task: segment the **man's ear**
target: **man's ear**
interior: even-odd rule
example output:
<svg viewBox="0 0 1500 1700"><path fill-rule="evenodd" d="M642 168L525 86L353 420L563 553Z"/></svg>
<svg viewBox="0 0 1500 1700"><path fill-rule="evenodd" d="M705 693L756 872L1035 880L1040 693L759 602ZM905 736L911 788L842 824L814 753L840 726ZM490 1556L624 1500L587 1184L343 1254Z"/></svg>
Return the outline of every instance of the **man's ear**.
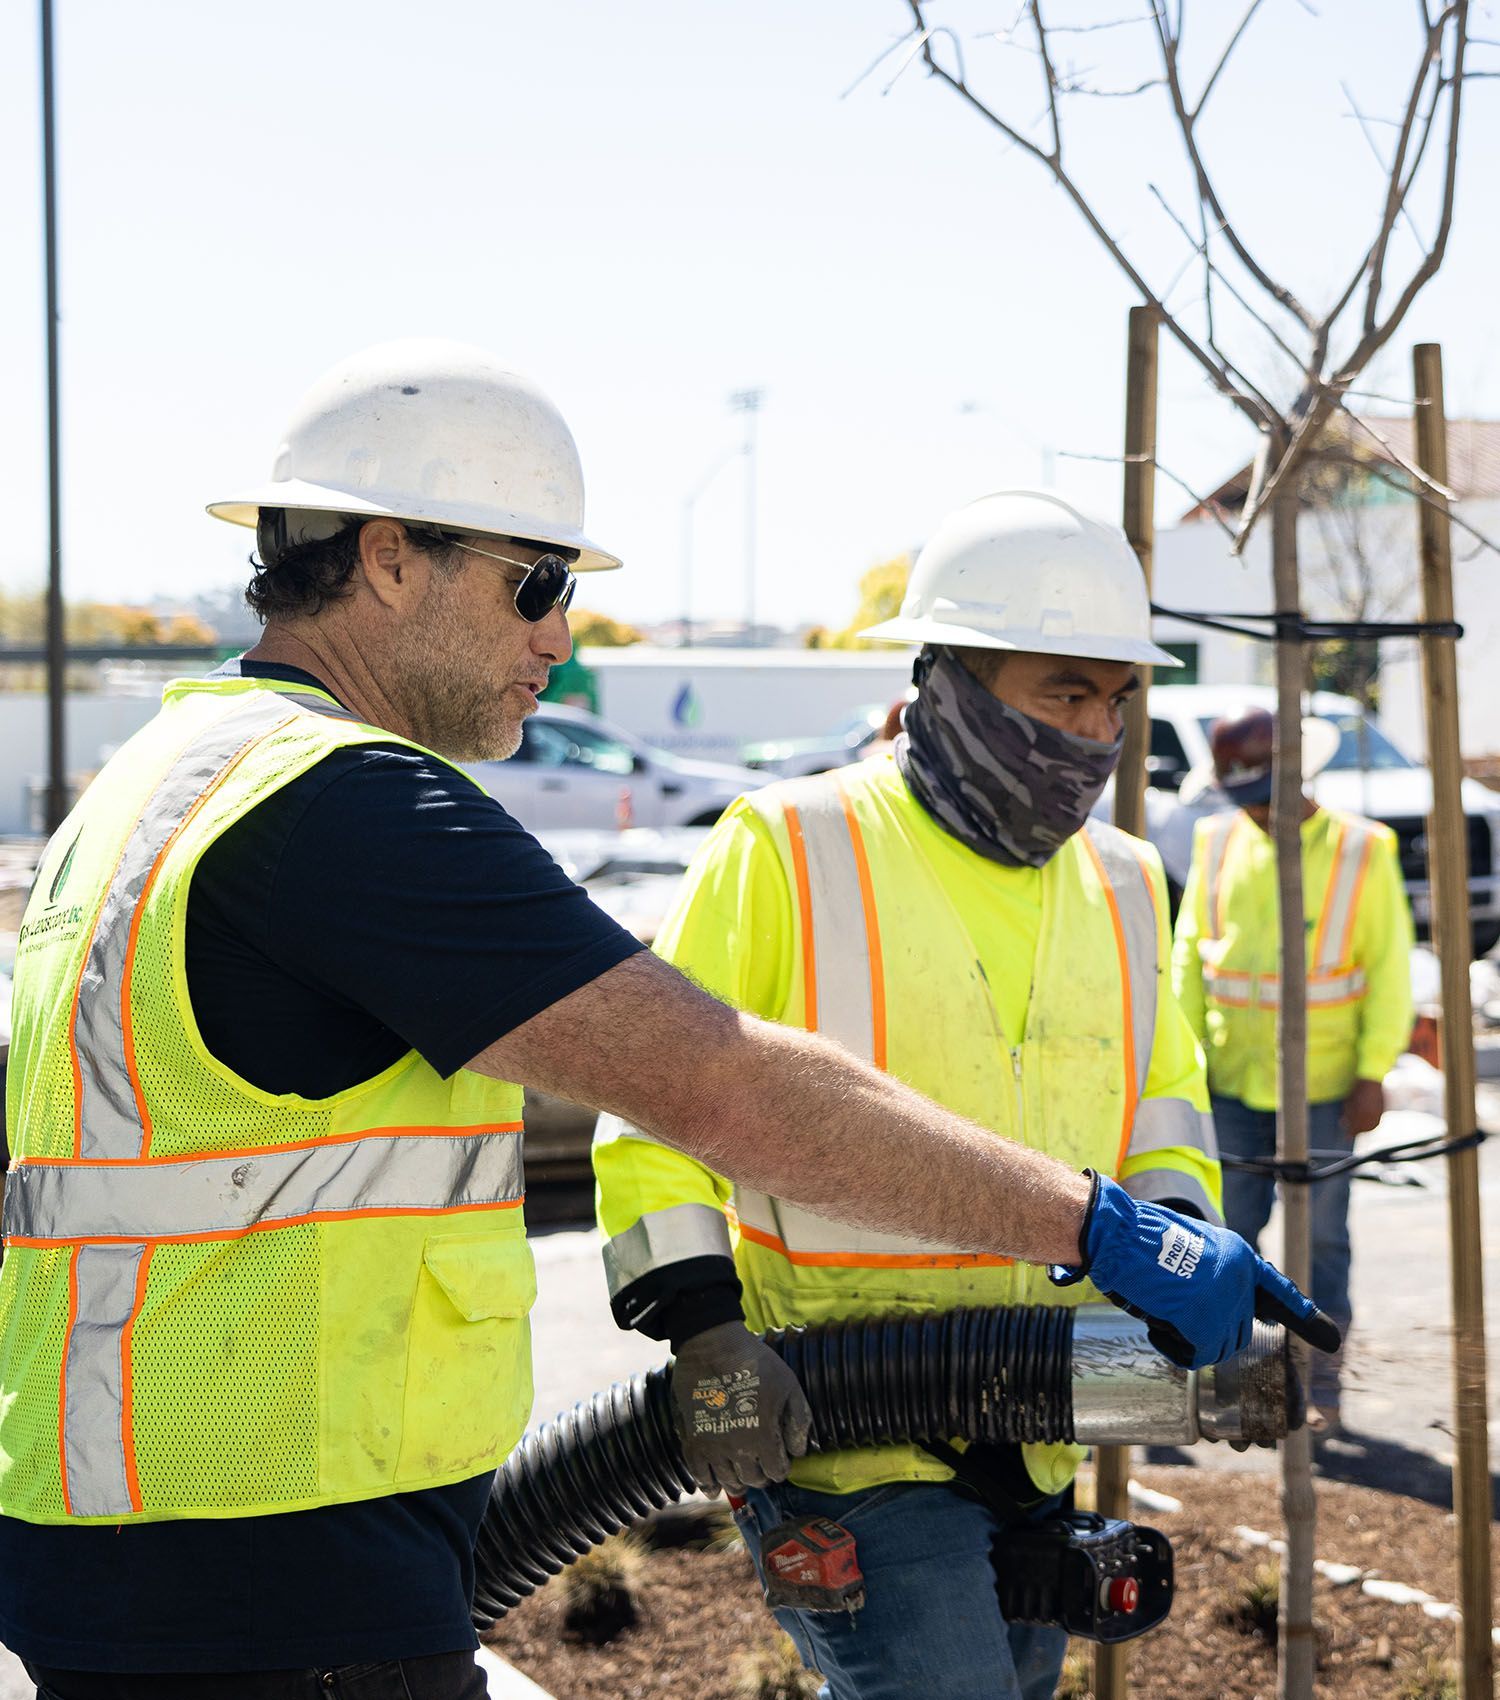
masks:
<svg viewBox="0 0 1500 1700"><path fill-rule="evenodd" d="M361 570L366 584L383 606L394 611L409 603L425 591L429 567L424 554L413 546L403 525L394 519L367 522L361 529L359 543Z"/></svg>

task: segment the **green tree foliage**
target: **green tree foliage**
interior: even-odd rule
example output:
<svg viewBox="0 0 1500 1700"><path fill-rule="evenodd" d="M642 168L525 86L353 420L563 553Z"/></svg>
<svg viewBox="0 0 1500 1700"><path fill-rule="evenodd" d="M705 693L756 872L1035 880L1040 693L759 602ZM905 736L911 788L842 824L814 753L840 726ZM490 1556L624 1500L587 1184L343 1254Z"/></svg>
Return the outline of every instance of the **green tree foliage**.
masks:
<svg viewBox="0 0 1500 1700"><path fill-rule="evenodd" d="M859 599L854 617L848 626L836 631L817 626L806 635L805 644L808 648L869 649L877 646L857 636L864 628L897 616L904 595L911 568L911 557L904 553L878 564L864 573L859 582Z"/></svg>

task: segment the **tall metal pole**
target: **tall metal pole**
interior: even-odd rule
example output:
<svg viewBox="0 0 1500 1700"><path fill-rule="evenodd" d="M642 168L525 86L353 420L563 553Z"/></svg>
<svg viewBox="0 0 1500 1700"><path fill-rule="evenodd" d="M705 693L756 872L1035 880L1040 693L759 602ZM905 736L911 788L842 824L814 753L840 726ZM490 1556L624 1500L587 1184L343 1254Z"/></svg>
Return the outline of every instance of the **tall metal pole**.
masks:
<svg viewBox="0 0 1500 1700"><path fill-rule="evenodd" d="M1141 305L1130 309L1128 325L1123 527L1138 556L1149 593L1152 581L1159 316L1154 308ZM1149 712L1146 699L1151 677L1150 667L1138 667L1142 688L1127 706L1124 745L1114 781L1113 823L1135 836L1144 836L1145 759L1149 749ZM1123 1519L1128 1517L1130 1450L1124 1447L1100 1447L1095 1455L1096 1507L1102 1515ZM1099 1644L1094 1659L1097 1700L1124 1700L1128 1687L1128 1643Z"/></svg>
<svg viewBox="0 0 1500 1700"><path fill-rule="evenodd" d="M1450 1235L1455 1431L1454 1499L1458 1542L1461 1692L1465 1700L1492 1700L1494 1677L1489 1519L1490 1515L1482 1235L1477 1152L1472 1146L1447 1157ZM1468 896L1468 846L1463 804L1455 640L1428 634L1421 641L1427 736L1433 788L1428 833L1434 935L1441 971L1441 1037L1446 1123L1451 1137L1476 1127L1476 1076L1469 981L1472 946ZM1441 350L1435 343L1414 348L1416 462L1441 487L1449 482ZM1421 558L1421 619L1426 622L1451 622L1454 617L1450 525L1445 501L1437 496L1418 504Z"/></svg>
<svg viewBox="0 0 1500 1700"><path fill-rule="evenodd" d="M692 594L693 529L696 494L683 502L682 517L680 612L680 647L692 647L692 625L691 620Z"/></svg>
<svg viewBox="0 0 1500 1700"><path fill-rule="evenodd" d="M745 627L747 642L755 642L757 547L757 419L765 394L764 389L754 388L734 393L730 399L731 408L745 415L745 433L743 447L745 462Z"/></svg>
<svg viewBox="0 0 1500 1700"><path fill-rule="evenodd" d="M48 775L45 825L49 835L60 825L69 808L65 738L65 676L66 666L62 577L60 493L58 318L56 235L52 0L40 0L46 302L47 422L49 501L49 561L46 612L48 719Z"/></svg>

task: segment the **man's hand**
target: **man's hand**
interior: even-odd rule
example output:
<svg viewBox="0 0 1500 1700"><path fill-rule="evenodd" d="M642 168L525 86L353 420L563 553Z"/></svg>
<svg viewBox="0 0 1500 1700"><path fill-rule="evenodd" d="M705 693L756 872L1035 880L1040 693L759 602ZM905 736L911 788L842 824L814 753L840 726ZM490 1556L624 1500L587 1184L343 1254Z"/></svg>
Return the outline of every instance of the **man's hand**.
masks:
<svg viewBox="0 0 1500 1700"><path fill-rule="evenodd" d="M1372 1131L1379 1123L1385 1108L1383 1085L1380 1080L1362 1078L1356 1080L1343 1105L1342 1122L1344 1131L1350 1138Z"/></svg>
<svg viewBox="0 0 1500 1700"><path fill-rule="evenodd" d="M1149 1323L1148 1338L1166 1357L1186 1368L1202 1368L1236 1354L1250 1343L1254 1318L1284 1325L1324 1352L1337 1351L1342 1335L1331 1319L1236 1233L1203 1221L1191 1220L1159 1206L1135 1200L1115 1182L1096 1174L1080 1240L1083 1265L1050 1269L1053 1282L1064 1286L1088 1276L1108 1299Z"/></svg>
<svg viewBox="0 0 1500 1700"><path fill-rule="evenodd" d="M672 1371L672 1389L685 1459L692 1475L706 1491L726 1490L735 1494L787 1477L793 1459L806 1453L812 1416L799 1382L778 1356L739 1321L720 1324L688 1339L676 1355Z"/></svg>

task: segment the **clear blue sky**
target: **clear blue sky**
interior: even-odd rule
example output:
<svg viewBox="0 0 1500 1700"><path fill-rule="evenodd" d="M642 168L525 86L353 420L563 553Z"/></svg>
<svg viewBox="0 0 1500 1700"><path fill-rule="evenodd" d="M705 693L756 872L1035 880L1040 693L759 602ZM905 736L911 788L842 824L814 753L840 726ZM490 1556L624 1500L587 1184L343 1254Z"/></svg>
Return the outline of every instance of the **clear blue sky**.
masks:
<svg viewBox="0 0 1500 1700"><path fill-rule="evenodd" d="M433 0L405 3L56 0L67 592L129 601L210 588L238 578L250 535L204 517L203 504L263 477L292 402L318 371L360 346L395 335L436 334L487 345L553 393L584 454L591 533L628 567L588 585L584 601L630 619L678 611L684 497L738 437L727 394L762 385L758 606L764 617L845 620L865 567L919 540L947 508L995 486L1037 483L1052 450L1119 453L1127 287L1045 175L915 67L882 96L897 58L839 98L908 22L901 0ZM1380 178L1337 85L1344 78L1371 112L1393 114L1416 43L1411 0L1267 0L1203 127L1230 209L1286 280L1318 300L1371 235ZM0 24L0 219L7 236L0 286L0 457L7 524L0 579L11 588L41 581L46 543L36 6L16 5ZM1500 413L1493 163L1500 154L1500 84L1474 83L1456 234L1447 263L1376 376L1376 388L1405 389L1412 340L1444 342L1451 412ZM1163 282L1184 257L1183 242L1144 191L1151 180L1189 204L1155 97L1078 103L1070 145L1107 218ZM1191 482L1208 486L1248 453L1246 431L1179 357L1163 368L1161 460ZM697 612L734 614L742 607L742 465L726 467L696 508ZM1042 110L1032 62L985 37L1016 5L939 2L933 13L961 34L972 80L1029 120ZM1110 87L1136 80L1147 36L1136 28L1073 37L1068 56ZM1057 484L1104 511L1118 508L1119 469L1057 459ZM1188 0L1198 71L1240 5ZM1134 0L1053 5L1059 22L1118 17ZM1162 520L1185 504L1162 484ZM1475 27L1500 36L1491 5Z"/></svg>

